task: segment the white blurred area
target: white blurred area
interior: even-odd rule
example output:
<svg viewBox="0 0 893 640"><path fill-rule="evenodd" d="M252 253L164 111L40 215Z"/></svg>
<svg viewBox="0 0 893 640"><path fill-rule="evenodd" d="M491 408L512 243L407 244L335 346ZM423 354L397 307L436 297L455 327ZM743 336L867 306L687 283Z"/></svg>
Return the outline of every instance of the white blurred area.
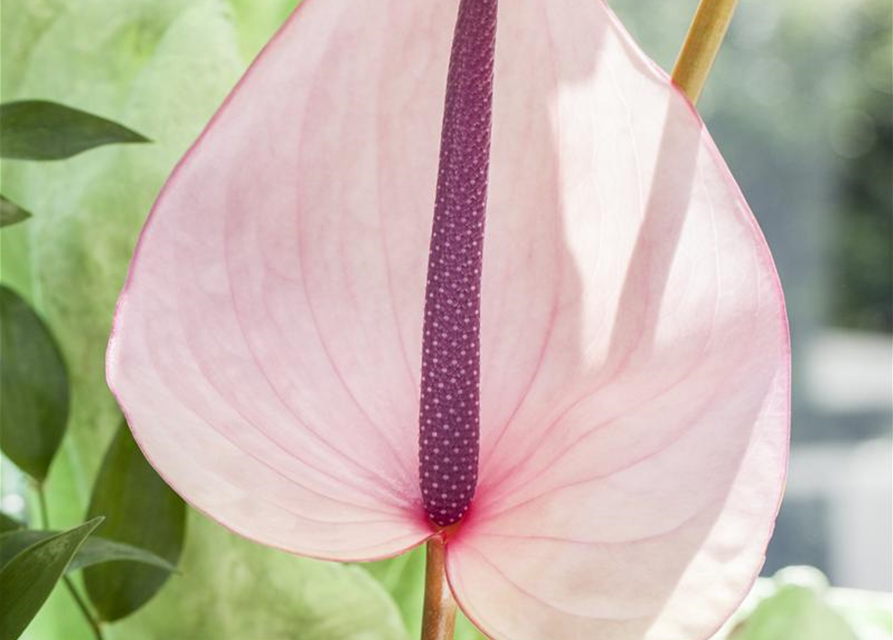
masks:
<svg viewBox="0 0 893 640"><path fill-rule="evenodd" d="M874 412L889 419L893 410L893 335L834 330L824 330L811 340L802 357L806 365L804 375L807 397L820 410L844 419L849 414L860 414Z"/></svg>
<svg viewBox="0 0 893 640"><path fill-rule="evenodd" d="M889 433L893 426L893 338L889 335L824 330L810 341L801 357L805 364L801 372L808 402L828 419L845 426L849 423L865 428L865 423L876 422L876 431L887 435L854 442L836 441L798 444L792 451L785 502L786 508L795 509L799 505L815 505L819 530L814 532L824 543L824 568L835 585L889 591L893 588L891 573L893 562L893 487L891 477L893 450Z"/></svg>
<svg viewBox="0 0 893 640"><path fill-rule="evenodd" d="M765 574L789 564L810 564L823 569L835 586L890 592L893 588L893 433L893 335L825 330L816 332L802 347L802 353L794 355L806 420L794 420L794 435L786 494L775 536L770 546ZM797 437L813 428L827 435L798 441Z"/></svg>
<svg viewBox="0 0 893 640"><path fill-rule="evenodd" d="M851 447L825 444L799 447L792 453L786 499L786 504L806 503L821 504L823 515L817 524L824 529L818 532L826 543L825 571L832 577L835 585L885 591L891 591L891 565L893 561L891 516L890 455L890 442L878 439Z"/></svg>

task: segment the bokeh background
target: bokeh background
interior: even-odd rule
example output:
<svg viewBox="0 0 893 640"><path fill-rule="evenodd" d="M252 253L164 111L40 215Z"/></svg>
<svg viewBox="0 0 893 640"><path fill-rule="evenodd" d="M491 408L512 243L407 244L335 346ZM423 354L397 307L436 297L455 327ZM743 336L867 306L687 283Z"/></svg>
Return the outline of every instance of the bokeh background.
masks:
<svg viewBox="0 0 893 640"><path fill-rule="evenodd" d="M893 60L890 0L743 0L698 107L761 223L775 257L787 297L792 334L795 374L792 455L787 492L763 575L770 576L788 565L812 565L836 588L831 601L863 596L888 609L893 588L891 463L893 420ZM43 97L94 112L129 125L156 141L150 147L101 149L72 160L48 164L3 163L2 190L35 213L34 219L1 232L0 278L28 298L51 326L62 347L75 386L69 432L48 482L53 523L70 527L83 519L94 475L121 419L104 385L102 362L113 308L139 228L164 178L255 54L296 3L291 0L1 0L0 19L2 50L2 100ZM181 570L144 609L109 628L108 638L147 639L397 639L416 635L419 557L371 568L325 564L284 556L237 539L191 512ZM670 70L696 4L695 0L613 0L609 2L648 54ZM33 640L77 640L90 637L67 595L58 590L24 636ZM2 509L25 520L33 519L33 501L23 476L6 460L0 468ZM790 580L823 590L820 573L787 570L764 592ZM893 636L884 623L857 628L859 638L871 640ZM776 640L771 631L746 638ZM858 636L835 635L826 640L848 640ZM476 637L463 625L460 635Z"/></svg>

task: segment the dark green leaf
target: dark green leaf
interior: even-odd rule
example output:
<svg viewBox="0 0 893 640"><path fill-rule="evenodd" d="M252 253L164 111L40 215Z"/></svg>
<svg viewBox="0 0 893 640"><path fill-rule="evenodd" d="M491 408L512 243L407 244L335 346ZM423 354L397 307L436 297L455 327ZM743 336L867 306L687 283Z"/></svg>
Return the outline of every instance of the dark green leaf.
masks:
<svg viewBox="0 0 893 640"><path fill-rule="evenodd" d="M133 562L158 567L167 572L174 572L176 567L166 560L148 551L126 544L109 540L96 536L88 538L68 567L68 571L74 571L101 563L122 561ZM57 535L58 531L34 530L19 530L0 533L0 569L22 550L41 540Z"/></svg>
<svg viewBox="0 0 893 640"><path fill-rule="evenodd" d="M10 200L0 193L0 228L11 225L31 217L31 213Z"/></svg>
<svg viewBox="0 0 893 640"><path fill-rule="evenodd" d="M0 395L0 448L18 467L38 481L43 481L64 434L68 418L69 404L69 380L60 351L48 329L40 318L21 297L8 287L0 285L0 387L4 391Z"/></svg>
<svg viewBox="0 0 893 640"><path fill-rule="evenodd" d="M24 549L0 570L0 640L14 640L18 638L41 607L83 543L101 522L102 518L96 518L72 529L41 540Z"/></svg>
<svg viewBox="0 0 893 640"><path fill-rule="evenodd" d="M67 158L92 148L108 144L149 142L145 137L115 122L53 102L37 100L25 100L0 105L0 133L2 137L0 148L0 157L33 160L55 160Z"/></svg>
<svg viewBox="0 0 893 640"><path fill-rule="evenodd" d="M105 515L106 520L99 532L103 537L147 550L176 565L184 542L186 510L185 504L163 481L148 464L134 441L126 424L122 424L107 452L95 483L87 516ZM87 592L101 618L110 621L117 620L135 611L148 601L162 586L171 574L168 570L129 563L107 563L86 568L83 575Z"/></svg>
<svg viewBox="0 0 893 640"><path fill-rule="evenodd" d="M72 571L103 563L117 562L135 563L158 568L164 572L169 573L176 572L176 566L167 560L149 551L124 543L114 541L99 537L90 537L73 561L70 567Z"/></svg>
<svg viewBox="0 0 893 640"><path fill-rule="evenodd" d="M12 531L20 530L25 528L25 525L16 519L3 512L0 512L0 534Z"/></svg>

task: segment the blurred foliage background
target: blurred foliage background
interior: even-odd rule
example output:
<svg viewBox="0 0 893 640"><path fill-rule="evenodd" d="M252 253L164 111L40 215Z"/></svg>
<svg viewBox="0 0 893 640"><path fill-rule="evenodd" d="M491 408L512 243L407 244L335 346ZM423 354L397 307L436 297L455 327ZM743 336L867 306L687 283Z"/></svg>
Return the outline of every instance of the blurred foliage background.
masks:
<svg viewBox="0 0 893 640"><path fill-rule="evenodd" d="M893 371L893 189L893 83L890 0L742 2L699 107L762 225L777 262L788 299L795 360L793 451L789 489L767 562L767 576L790 564L814 564L840 589L829 589L821 573L787 570L758 584L739 616L721 633L739 640L874 640L892 637L889 596L867 594L864 590L891 591L891 391ZM140 227L164 179L257 52L297 3L289 0L1 0L2 102L41 97L108 117L148 136L154 144L102 148L66 161L40 164L4 161L0 177L3 193L34 213L33 218L0 231L0 279L28 300L46 321L59 342L73 386L68 430L46 485L52 523L62 528L80 524L91 510L92 486L122 420L104 382L104 352L114 305ZM420 615L421 554L366 566L340 565L295 558L239 539L190 509L179 568L147 605L105 629L108 639L397 640L416 636ZM670 70L696 4L695 0L611 0L611 4L649 55ZM58 587L24 636L32 640L80 640L92 637L67 593ZM4 459L0 473L3 510L31 523L37 521L34 495L19 471ZM458 640L481 638L462 620Z"/></svg>

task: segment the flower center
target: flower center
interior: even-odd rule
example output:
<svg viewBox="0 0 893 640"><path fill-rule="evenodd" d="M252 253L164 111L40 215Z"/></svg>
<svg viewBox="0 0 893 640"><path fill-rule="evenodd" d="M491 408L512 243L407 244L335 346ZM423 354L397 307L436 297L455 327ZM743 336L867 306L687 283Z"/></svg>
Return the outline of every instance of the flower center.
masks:
<svg viewBox="0 0 893 640"><path fill-rule="evenodd" d="M441 527L457 522L467 511L477 486L480 424L480 300L484 230L489 165L497 0L461 0L454 34L448 74L426 288L420 408L420 483L427 517Z"/></svg>

